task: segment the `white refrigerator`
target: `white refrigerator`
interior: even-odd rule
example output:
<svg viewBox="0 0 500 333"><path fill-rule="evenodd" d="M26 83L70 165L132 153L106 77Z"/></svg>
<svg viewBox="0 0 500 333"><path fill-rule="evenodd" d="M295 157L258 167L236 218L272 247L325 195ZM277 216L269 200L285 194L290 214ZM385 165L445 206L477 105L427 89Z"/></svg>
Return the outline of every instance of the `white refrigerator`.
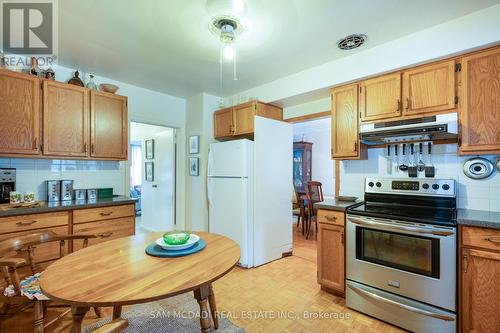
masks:
<svg viewBox="0 0 500 333"><path fill-rule="evenodd" d="M292 251L291 193L293 136L291 125L286 123L256 116L254 141L245 139L214 143L210 145L207 184L209 211L209 231L227 236L239 244L241 252L240 265L248 268L260 265L281 258L283 253Z"/></svg>

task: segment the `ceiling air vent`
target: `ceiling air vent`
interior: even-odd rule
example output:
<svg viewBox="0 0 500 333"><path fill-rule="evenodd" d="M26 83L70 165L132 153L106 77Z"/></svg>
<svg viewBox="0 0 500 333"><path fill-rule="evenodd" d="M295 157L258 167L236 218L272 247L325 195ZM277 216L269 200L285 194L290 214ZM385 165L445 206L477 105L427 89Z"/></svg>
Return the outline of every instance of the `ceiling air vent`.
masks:
<svg viewBox="0 0 500 333"><path fill-rule="evenodd" d="M367 36L363 34L353 34L341 39L337 42L337 45L340 49L345 50L349 50L357 48L364 44L367 38Z"/></svg>

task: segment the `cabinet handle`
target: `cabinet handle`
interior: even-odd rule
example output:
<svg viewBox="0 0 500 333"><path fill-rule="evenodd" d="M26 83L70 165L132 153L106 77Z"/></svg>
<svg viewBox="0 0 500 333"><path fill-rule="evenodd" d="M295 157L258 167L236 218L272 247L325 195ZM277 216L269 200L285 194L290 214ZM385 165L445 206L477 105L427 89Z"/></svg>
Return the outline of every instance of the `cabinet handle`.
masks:
<svg viewBox="0 0 500 333"><path fill-rule="evenodd" d="M91 154L94 154L94 145L92 142L91 147Z"/></svg>
<svg viewBox="0 0 500 333"><path fill-rule="evenodd" d="M31 225L37 222L36 220L32 220L34 221L24 222L17 222L16 225L21 226L26 226Z"/></svg>
<svg viewBox="0 0 500 333"><path fill-rule="evenodd" d="M407 102L406 106L406 110L409 110L411 107L411 100L408 96L406 99L406 104Z"/></svg>
<svg viewBox="0 0 500 333"><path fill-rule="evenodd" d="M108 213L101 212L100 215L103 216L108 216L112 215L112 212L108 212Z"/></svg>
<svg viewBox="0 0 500 333"><path fill-rule="evenodd" d="M467 255L463 255L463 272L466 273L467 273L468 265L468 257Z"/></svg>
<svg viewBox="0 0 500 333"><path fill-rule="evenodd" d="M111 232L107 232L109 233L104 233L99 236L102 238L106 238L110 237L113 233Z"/></svg>
<svg viewBox="0 0 500 333"><path fill-rule="evenodd" d="M87 148L87 143L84 143L84 152L86 153L88 149Z"/></svg>
<svg viewBox="0 0 500 333"><path fill-rule="evenodd" d="M357 152L358 150L358 144L356 141L354 144L354 151Z"/></svg>
<svg viewBox="0 0 500 333"><path fill-rule="evenodd" d="M341 244L344 245L344 232L341 232Z"/></svg>
<svg viewBox="0 0 500 333"><path fill-rule="evenodd" d="M36 150L38 146L37 142L37 138L34 138L33 143L33 148L32 146L33 150Z"/></svg>
<svg viewBox="0 0 500 333"><path fill-rule="evenodd" d="M487 241L494 243L500 243L500 239L498 239L490 237L485 237L484 240Z"/></svg>
<svg viewBox="0 0 500 333"><path fill-rule="evenodd" d="M330 221L331 222L336 221L337 219L337 217L335 216L325 216L326 220Z"/></svg>
<svg viewBox="0 0 500 333"><path fill-rule="evenodd" d="M395 111L400 111L401 102L400 99L397 99L397 110Z"/></svg>

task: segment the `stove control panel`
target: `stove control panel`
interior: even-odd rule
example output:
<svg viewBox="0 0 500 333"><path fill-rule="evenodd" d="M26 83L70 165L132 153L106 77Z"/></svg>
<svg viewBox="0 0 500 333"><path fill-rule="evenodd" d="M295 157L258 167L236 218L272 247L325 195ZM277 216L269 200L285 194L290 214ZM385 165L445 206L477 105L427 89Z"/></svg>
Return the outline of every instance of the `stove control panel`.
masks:
<svg viewBox="0 0 500 333"><path fill-rule="evenodd" d="M427 178L423 179L404 179L382 178L366 178L365 183L365 193L372 193L397 194L439 196L456 197L456 189L455 180L451 179L431 179Z"/></svg>

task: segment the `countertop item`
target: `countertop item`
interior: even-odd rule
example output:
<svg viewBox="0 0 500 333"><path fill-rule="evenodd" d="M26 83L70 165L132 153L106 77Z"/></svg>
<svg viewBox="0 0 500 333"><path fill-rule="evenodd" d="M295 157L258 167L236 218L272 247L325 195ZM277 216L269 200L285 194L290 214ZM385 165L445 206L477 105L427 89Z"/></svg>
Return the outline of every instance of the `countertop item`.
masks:
<svg viewBox="0 0 500 333"><path fill-rule="evenodd" d="M19 215L34 214L78 209L102 207L131 203L135 203L137 199L121 196L116 197L99 199L93 200L77 200L57 202L39 202L39 205L34 207L25 207L13 208L4 210L0 209L0 217L16 216Z"/></svg>
<svg viewBox="0 0 500 333"><path fill-rule="evenodd" d="M322 202L319 202L314 204L314 208L317 209L321 209L339 211L344 211L349 207L358 203L362 201L360 200L355 201L357 202L347 201L340 201L336 199L326 199Z"/></svg>
<svg viewBox="0 0 500 333"><path fill-rule="evenodd" d="M458 210L457 223L460 225L489 228L500 229L500 212L495 212L475 210L461 209Z"/></svg>
<svg viewBox="0 0 500 333"><path fill-rule="evenodd" d="M226 237L212 233L200 232L197 234L208 244L203 251L189 256L167 259L161 259L147 255L144 248L160 237L163 233L150 233L115 239L90 246L63 257L48 266L40 278L40 286L43 293L51 299L73 306L73 332L80 332L82 318L91 306L103 307L115 306L115 314L121 312L121 306L155 301L192 291L200 306L202 332L209 332L211 325L210 313L207 298L213 294L211 283L225 275L238 263L240 252L238 244ZM216 316L213 321L218 322Z"/></svg>

